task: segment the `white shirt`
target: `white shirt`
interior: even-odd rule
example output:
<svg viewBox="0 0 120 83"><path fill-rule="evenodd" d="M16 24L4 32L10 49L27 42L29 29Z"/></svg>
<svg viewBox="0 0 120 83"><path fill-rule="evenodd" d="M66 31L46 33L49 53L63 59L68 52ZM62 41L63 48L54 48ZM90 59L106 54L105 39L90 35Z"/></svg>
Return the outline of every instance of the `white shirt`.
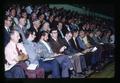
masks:
<svg viewBox="0 0 120 83"><path fill-rule="evenodd" d="M52 51L50 47L47 42L46 42L42 40L40 40L46 47L48 49L49 53L52 53Z"/></svg>
<svg viewBox="0 0 120 83"><path fill-rule="evenodd" d="M68 31L71 31L68 25L64 25L67 27Z"/></svg>
<svg viewBox="0 0 120 83"><path fill-rule="evenodd" d="M12 41L10 41L5 48L5 58L7 61L7 63L5 65L5 71L9 70L15 65L18 63L18 53L16 49L16 44ZM27 55L27 53L22 43L18 43L17 46L20 51L21 49L23 53Z"/></svg>
<svg viewBox="0 0 120 83"><path fill-rule="evenodd" d="M74 42L77 48L77 44L75 38L75 37L73 37Z"/></svg>
<svg viewBox="0 0 120 83"><path fill-rule="evenodd" d="M63 39L64 37L64 36L61 30L57 29L59 30L62 37Z"/></svg>
<svg viewBox="0 0 120 83"><path fill-rule="evenodd" d="M88 44L88 41L86 35L83 39L84 43L87 44Z"/></svg>
<svg viewBox="0 0 120 83"><path fill-rule="evenodd" d="M114 44L115 40L115 35L111 35L113 36L110 36L111 41L109 42L112 44Z"/></svg>
<svg viewBox="0 0 120 83"><path fill-rule="evenodd" d="M10 31L10 29L9 28L5 26L5 28L9 33Z"/></svg>

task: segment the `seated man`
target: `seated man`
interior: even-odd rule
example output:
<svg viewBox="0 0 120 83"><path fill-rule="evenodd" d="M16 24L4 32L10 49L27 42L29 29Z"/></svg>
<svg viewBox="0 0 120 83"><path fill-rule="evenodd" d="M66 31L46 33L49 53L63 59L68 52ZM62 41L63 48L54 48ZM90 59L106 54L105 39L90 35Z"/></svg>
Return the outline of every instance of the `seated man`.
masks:
<svg viewBox="0 0 120 83"><path fill-rule="evenodd" d="M18 65L20 61L24 61L28 59L28 57L25 49L22 43L18 43L18 42L20 38L19 34L16 30L12 30L10 33L10 40L8 44L6 45L5 50L5 57L6 61L5 66L5 77L8 78L25 78L25 74L23 68L22 67ZM22 53L20 53L21 50Z"/></svg>
<svg viewBox="0 0 120 83"><path fill-rule="evenodd" d="M87 66L89 69L90 71L92 69L96 71L99 60L100 57L99 57L101 53L100 52L98 49L98 46L96 46L94 41L90 36L86 35L85 31L84 30L80 30L79 33L78 38L77 36L76 40L78 44L78 48L82 48L83 49L83 53L84 51L86 55L85 56L86 61L87 65ZM93 47L97 47L97 50L93 52L92 51Z"/></svg>
<svg viewBox="0 0 120 83"><path fill-rule="evenodd" d="M48 33L45 31L41 31L39 35L40 40L39 41L37 45L37 49L36 50L38 54L39 60L40 58L39 63L40 67L43 67L45 71L45 72L52 71L52 78L59 78L60 76L59 65L55 58L53 58L57 56L57 54L53 53L48 43L47 44L48 37Z"/></svg>
<svg viewBox="0 0 120 83"><path fill-rule="evenodd" d="M32 78L44 78L44 69L39 67L39 60L37 55L37 52L36 52L36 45L37 45L35 42L32 41L35 39L36 36L35 36L35 33L29 30L28 31L26 31L26 34L25 34L26 38L27 39L26 42L24 43L24 46L28 54L29 57L28 60L26 61L26 63L28 66L32 64L32 65L37 65L37 67L34 69L33 70L28 70L28 72L31 72L32 75L34 73L35 76L34 77L32 76ZM30 77L30 74L28 74L28 77ZM35 71L37 71L35 74ZM32 73L32 72L34 72ZM38 72L38 73L37 73Z"/></svg>
<svg viewBox="0 0 120 83"><path fill-rule="evenodd" d="M75 66L74 64L75 67L74 67L77 73L82 73L86 68L86 64L84 56L82 55L83 54L73 48L70 42L70 40L72 37L72 35L70 31L67 31L65 34L65 38L63 40L64 45L68 48L66 49L65 49L64 53L70 56L71 58L72 56L71 60L74 62Z"/></svg>
<svg viewBox="0 0 120 83"><path fill-rule="evenodd" d="M50 34L51 37L49 42L52 49L54 53L59 54L57 55L60 55L55 58L59 63L62 69L62 77L70 77L69 75L69 71L70 69L72 73L73 67L73 66L68 56L63 53L66 48L66 46L64 46L61 39L59 38L58 37L58 33L57 29L51 29Z"/></svg>

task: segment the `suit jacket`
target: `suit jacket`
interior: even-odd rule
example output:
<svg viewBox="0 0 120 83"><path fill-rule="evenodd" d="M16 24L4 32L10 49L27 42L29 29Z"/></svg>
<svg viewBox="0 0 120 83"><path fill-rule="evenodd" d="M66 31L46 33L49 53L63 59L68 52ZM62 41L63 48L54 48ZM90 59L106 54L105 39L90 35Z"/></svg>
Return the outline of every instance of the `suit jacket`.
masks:
<svg viewBox="0 0 120 83"><path fill-rule="evenodd" d="M102 43L102 40L100 39L94 35L93 37L92 37L96 44L98 44Z"/></svg>
<svg viewBox="0 0 120 83"><path fill-rule="evenodd" d="M64 34L62 30L61 31L63 34L63 38L62 35L59 30L57 30L58 32L58 37L62 38L60 39L64 38Z"/></svg>
<svg viewBox="0 0 120 83"><path fill-rule="evenodd" d="M37 44L36 49L36 51L40 59L42 58L43 59L53 57L53 53L54 54L51 48L52 53L49 53L49 51L45 45L44 46L44 42L43 44L40 40ZM49 46L49 43L48 44Z"/></svg>
<svg viewBox="0 0 120 83"><path fill-rule="evenodd" d="M77 41L78 46L79 50L81 48L84 50L86 48L85 44L81 39L79 35L76 39Z"/></svg>
<svg viewBox="0 0 120 83"><path fill-rule="evenodd" d="M70 42L71 44L74 49L80 51L80 53L83 49L80 47L79 46L76 38L75 37L76 45L73 39L72 37L70 40Z"/></svg>
<svg viewBox="0 0 120 83"><path fill-rule="evenodd" d="M7 45L10 40L10 35L8 31L4 28L4 41L3 39L4 43L4 47Z"/></svg>
<svg viewBox="0 0 120 83"><path fill-rule="evenodd" d="M83 49L83 51L86 47L85 43L83 42L79 36L75 39L77 40L78 47ZM87 36L87 39L88 43L89 43L94 46L95 45L96 45L95 41L89 36Z"/></svg>
<svg viewBox="0 0 120 83"><path fill-rule="evenodd" d="M60 53L59 50L60 50L63 45L64 47L64 45L61 39L59 38L58 37L58 41L53 40L55 39L50 38L49 42L52 49L54 53Z"/></svg>
<svg viewBox="0 0 120 83"><path fill-rule="evenodd" d="M68 45L68 43L65 38L61 41L63 41L63 44L68 48L66 49L65 49L64 53L68 55L71 55L76 53L79 52L72 47L70 41Z"/></svg>
<svg viewBox="0 0 120 83"><path fill-rule="evenodd" d="M90 44L92 45L96 45L96 43L93 38L92 38L89 36L87 36L87 38Z"/></svg>

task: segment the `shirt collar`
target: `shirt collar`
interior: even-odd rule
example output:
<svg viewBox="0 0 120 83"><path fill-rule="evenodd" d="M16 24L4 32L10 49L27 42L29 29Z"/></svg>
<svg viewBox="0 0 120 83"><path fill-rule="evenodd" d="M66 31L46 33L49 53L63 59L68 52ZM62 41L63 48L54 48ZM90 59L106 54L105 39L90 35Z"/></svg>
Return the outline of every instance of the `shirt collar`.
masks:
<svg viewBox="0 0 120 83"><path fill-rule="evenodd" d="M5 26L5 29L8 31L9 28Z"/></svg>

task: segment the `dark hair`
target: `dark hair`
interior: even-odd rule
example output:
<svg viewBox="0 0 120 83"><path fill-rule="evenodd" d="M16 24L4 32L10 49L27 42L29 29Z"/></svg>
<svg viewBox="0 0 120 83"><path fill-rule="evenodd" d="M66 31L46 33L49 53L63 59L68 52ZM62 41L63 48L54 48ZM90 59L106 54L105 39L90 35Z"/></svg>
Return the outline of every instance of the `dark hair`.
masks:
<svg viewBox="0 0 120 83"><path fill-rule="evenodd" d="M22 20L24 18L25 20L25 17L21 16L20 16L18 20L19 22L21 18Z"/></svg>
<svg viewBox="0 0 120 83"><path fill-rule="evenodd" d="M59 21L58 20L57 25L60 23L64 24L61 22L63 21Z"/></svg>
<svg viewBox="0 0 120 83"><path fill-rule="evenodd" d="M9 16L11 19L11 16L9 15L5 15L4 18L4 20L8 20Z"/></svg>
<svg viewBox="0 0 120 83"><path fill-rule="evenodd" d="M65 35L71 33L71 31L67 31L69 30L66 31L63 33L65 37Z"/></svg>
<svg viewBox="0 0 120 83"><path fill-rule="evenodd" d="M50 33L52 33L52 31L57 31L57 29L53 28L51 28Z"/></svg>
<svg viewBox="0 0 120 83"><path fill-rule="evenodd" d="M77 31L79 30L76 29L72 30L72 33L79 32Z"/></svg>
<svg viewBox="0 0 120 83"><path fill-rule="evenodd" d="M38 37L40 40L41 37L47 35L45 34L49 32L46 31L41 31L38 33Z"/></svg>
<svg viewBox="0 0 120 83"><path fill-rule="evenodd" d="M17 11L16 10L15 8L11 8L10 11L11 12L13 10Z"/></svg>
<svg viewBox="0 0 120 83"><path fill-rule="evenodd" d="M33 34L33 30L32 32L30 29L28 29L25 34L25 37L28 38L30 34Z"/></svg>

